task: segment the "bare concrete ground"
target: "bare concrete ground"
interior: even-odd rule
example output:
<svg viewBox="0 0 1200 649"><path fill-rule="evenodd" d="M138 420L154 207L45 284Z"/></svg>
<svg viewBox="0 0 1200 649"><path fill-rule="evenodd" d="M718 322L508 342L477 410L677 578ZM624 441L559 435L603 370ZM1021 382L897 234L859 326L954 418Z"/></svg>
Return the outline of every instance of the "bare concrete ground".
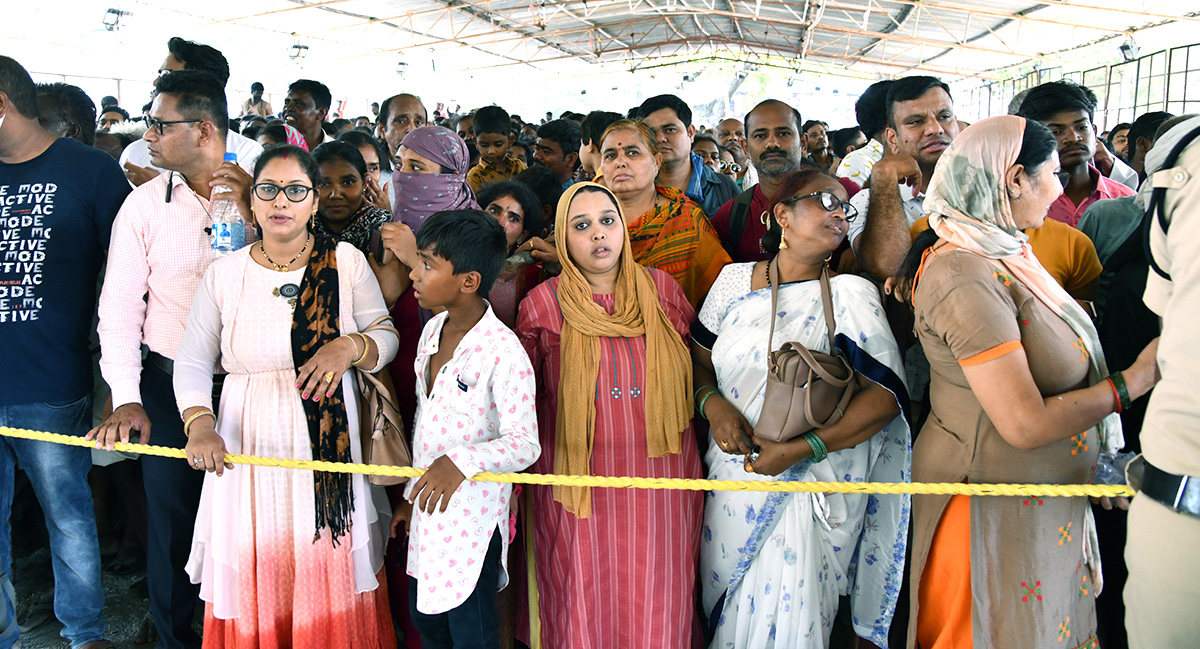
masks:
<svg viewBox="0 0 1200 649"><path fill-rule="evenodd" d="M105 595L104 613L106 622L106 637L121 649L148 648L154 645L135 645L134 640L148 610L148 602L145 597L144 571L138 570L132 573L120 576L104 573L102 579ZM14 586L18 595L18 615L53 589L53 581L49 550L44 546L23 557L17 556L14 565ZM63 626L54 618L49 622L21 637L21 649L55 649L64 648L69 645L60 635Z"/></svg>

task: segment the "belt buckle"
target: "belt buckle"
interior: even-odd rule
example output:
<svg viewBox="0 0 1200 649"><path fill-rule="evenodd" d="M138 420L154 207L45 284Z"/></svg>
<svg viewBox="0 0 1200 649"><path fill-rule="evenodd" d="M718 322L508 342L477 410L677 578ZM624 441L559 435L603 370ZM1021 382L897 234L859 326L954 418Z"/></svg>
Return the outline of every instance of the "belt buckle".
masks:
<svg viewBox="0 0 1200 649"><path fill-rule="evenodd" d="M1190 475L1183 475L1173 504L1173 509L1178 510L1180 509L1180 505L1190 480Z"/></svg>

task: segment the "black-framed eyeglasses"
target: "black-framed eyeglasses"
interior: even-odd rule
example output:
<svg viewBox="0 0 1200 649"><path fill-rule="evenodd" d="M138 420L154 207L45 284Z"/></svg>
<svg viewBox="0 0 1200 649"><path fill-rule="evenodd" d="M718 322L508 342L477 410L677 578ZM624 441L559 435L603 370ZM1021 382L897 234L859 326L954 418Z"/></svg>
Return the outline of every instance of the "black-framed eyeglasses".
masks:
<svg viewBox="0 0 1200 649"><path fill-rule="evenodd" d="M281 191L288 200L292 202L299 202L304 200L313 189L313 187L296 184L281 186L270 183L259 183L252 186L255 196L261 200L266 201L271 201L275 199Z"/></svg>
<svg viewBox="0 0 1200 649"><path fill-rule="evenodd" d="M175 120L160 120L154 117L146 116L145 119L148 127L153 128L158 135L162 136L164 133L164 126L175 124L192 123L198 123L204 121L199 119Z"/></svg>
<svg viewBox="0 0 1200 649"><path fill-rule="evenodd" d="M1055 172L1055 175L1059 181L1061 185L1065 188L1068 184L1072 175L1068 172L1065 171Z"/></svg>
<svg viewBox="0 0 1200 649"><path fill-rule="evenodd" d="M781 204L788 206L801 200L809 198L818 198L822 207L829 212L834 212L840 207L842 210L846 221L853 221L858 215L858 210L852 204L840 200L834 193L827 191L822 191L796 197L782 201Z"/></svg>

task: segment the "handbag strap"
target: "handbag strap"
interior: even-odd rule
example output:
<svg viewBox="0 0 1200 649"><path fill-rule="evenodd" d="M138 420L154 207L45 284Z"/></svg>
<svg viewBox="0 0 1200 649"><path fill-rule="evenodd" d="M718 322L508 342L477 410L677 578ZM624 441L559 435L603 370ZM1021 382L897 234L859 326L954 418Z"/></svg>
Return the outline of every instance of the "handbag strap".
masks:
<svg viewBox="0 0 1200 649"><path fill-rule="evenodd" d="M833 315L832 293L829 283L828 264L824 263L819 278L822 297L822 304L831 354L835 352L835 323ZM777 305L779 281L778 263L771 265L772 260L768 260L768 276L771 287L771 321L768 338L767 349L768 362L774 370L772 354L773 336L777 314Z"/></svg>

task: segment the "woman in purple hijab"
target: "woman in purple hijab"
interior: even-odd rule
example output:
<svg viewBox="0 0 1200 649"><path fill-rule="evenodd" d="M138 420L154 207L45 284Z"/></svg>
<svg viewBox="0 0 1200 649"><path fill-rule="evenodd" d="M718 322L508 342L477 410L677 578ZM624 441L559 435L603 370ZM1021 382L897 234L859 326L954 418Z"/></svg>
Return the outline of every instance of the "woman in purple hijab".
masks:
<svg viewBox="0 0 1200 649"><path fill-rule="evenodd" d="M393 183L396 199L393 212L393 221L399 221L409 226L415 235L428 217L439 211L461 209L479 209L473 192L465 179L469 166L469 156L466 143L455 133L441 126L425 126L413 130L404 137L399 147L400 165L393 174Z"/></svg>

